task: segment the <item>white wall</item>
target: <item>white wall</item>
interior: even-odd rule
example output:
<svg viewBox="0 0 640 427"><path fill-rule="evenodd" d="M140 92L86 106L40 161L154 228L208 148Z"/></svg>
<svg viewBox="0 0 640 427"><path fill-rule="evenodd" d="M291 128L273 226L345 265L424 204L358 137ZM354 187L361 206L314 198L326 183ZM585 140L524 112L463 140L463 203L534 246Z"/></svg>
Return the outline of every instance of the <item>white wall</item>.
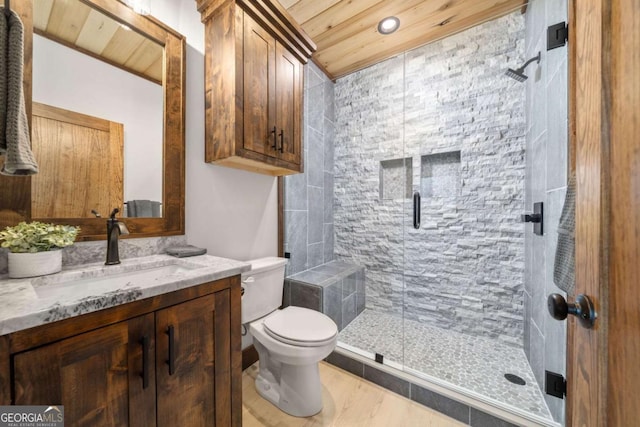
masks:
<svg viewBox="0 0 640 427"><path fill-rule="evenodd" d="M34 34L33 59L33 101L124 124L124 200L144 199L162 201L162 191L163 91L161 86L74 50Z"/></svg>
<svg viewBox="0 0 640 427"><path fill-rule="evenodd" d="M151 14L186 36L187 40L186 145L186 232L189 243L207 248L210 254L243 260L277 255L277 187L275 178L208 164L204 161L204 26L200 20L200 15L193 0L157 0L152 3Z"/></svg>

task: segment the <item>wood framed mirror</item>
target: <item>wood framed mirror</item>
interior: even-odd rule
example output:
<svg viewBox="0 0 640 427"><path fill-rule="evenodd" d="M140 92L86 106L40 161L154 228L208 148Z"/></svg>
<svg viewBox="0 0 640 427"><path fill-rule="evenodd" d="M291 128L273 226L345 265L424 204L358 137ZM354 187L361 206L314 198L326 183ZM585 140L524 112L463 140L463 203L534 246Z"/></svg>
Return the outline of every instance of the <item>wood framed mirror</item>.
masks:
<svg viewBox="0 0 640 427"><path fill-rule="evenodd" d="M24 83L25 105L31 128L32 147L41 172L33 176L0 176L0 228L31 220L81 226L79 240L106 240L106 219L112 209L117 207L133 238L184 234L185 154L185 37L152 17L139 15L117 0L11 0L11 9L21 17L24 28ZM108 81L124 93L132 91L127 82L136 80L143 89L131 96L158 109L145 117L140 106L129 104L128 98L111 101L120 118L100 108L86 109L69 103L71 98L85 102L89 99L97 108L108 102L101 97L116 90L105 87ZM51 62L60 57L75 56L75 62L57 74ZM84 61L96 67L111 67L105 75L94 69L79 72L76 61ZM41 90L44 81L65 98L61 105L47 98L53 90ZM153 214L136 215L131 205L152 201L144 206L146 212L153 206ZM82 87L80 81L83 74L96 85L95 90ZM145 127L154 129L151 137L142 133ZM59 82L65 78L73 84L69 88ZM148 138L156 145L139 146ZM128 179L135 175L145 176L134 182ZM96 211L103 216L97 219L91 210ZM41 52L47 52L48 57L40 59ZM126 122L135 116L137 124Z"/></svg>

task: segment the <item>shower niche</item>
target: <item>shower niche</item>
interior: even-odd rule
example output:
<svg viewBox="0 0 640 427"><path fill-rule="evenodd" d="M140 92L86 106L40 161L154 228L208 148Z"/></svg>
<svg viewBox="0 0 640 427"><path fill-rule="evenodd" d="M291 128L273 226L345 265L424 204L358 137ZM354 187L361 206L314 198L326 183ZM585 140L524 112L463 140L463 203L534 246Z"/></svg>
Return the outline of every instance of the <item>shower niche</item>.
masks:
<svg viewBox="0 0 640 427"><path fill-rule="evenodd" d="M423 198L447 198L459 196L461 184L461 160L460 151L452 151L450 152L438 153L421 156L420 191Z"/></svg>
<svg viewBox="0 0 640 427"><path fill-rule="evenodd" d="M381 201L387 200L408 199L412 197L412 177L413 163L412 158L405 158L386 160L380 162L380 184L379 193Z"/></svg>

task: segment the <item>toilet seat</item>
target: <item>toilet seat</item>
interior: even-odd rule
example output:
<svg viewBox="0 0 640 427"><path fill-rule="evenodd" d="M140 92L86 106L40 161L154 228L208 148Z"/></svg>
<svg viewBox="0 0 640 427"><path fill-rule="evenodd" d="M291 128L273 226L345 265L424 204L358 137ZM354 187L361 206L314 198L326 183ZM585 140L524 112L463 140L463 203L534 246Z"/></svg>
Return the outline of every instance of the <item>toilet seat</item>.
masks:
<svg viewBox="0 0 640 427"><path fill-rule="evenodd" d="M305 308L290 306L276 312L266 318L263 323L265 332L274 339L287 344L303 347L317 347L322 346L334 340L338 332L336 324L327 316L322 313Z"/></svg>

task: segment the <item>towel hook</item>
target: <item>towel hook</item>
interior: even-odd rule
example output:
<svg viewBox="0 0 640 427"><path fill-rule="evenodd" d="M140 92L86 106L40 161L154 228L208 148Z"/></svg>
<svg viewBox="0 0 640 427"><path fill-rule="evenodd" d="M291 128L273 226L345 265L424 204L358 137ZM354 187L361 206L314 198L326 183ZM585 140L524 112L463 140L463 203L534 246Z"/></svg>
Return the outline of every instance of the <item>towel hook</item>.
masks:
<svg viewBox="0 0 640 427"><path fill-rule="evenodd" d="M7 17L11 16L11 11L10 0L4 0L4 12Z"/></svg>

